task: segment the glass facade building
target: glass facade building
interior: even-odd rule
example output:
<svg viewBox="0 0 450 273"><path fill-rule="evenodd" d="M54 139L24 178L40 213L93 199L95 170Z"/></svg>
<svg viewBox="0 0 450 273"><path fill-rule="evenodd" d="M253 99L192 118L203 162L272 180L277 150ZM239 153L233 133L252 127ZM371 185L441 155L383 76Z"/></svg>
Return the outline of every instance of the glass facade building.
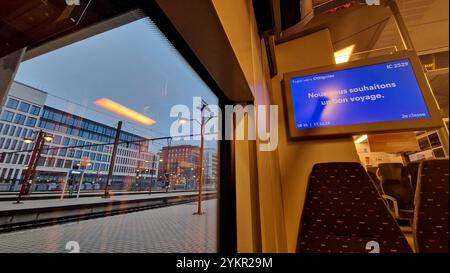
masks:
<svg viewBox="0 0 450 273"><path fill-rule="evenodd" d="M70 170L79 166L83 162L87 162L85 169L84 185L85 189L100 189L105 182L111 160L112 148L116 133L116 128L45 105L47 93L14 81L3 107L0 119L0 171L1 190L18 190L29 160L34 143L25 143L25 139L35 140L38 132L41 130L54 136L52 141L45 144L37 164L37 175L36 179L38 190L58 190L62 182ZM134 189L147 186L156 180L159 161L158 156L150 151L149 141L140 136L122 130L120 134L120 144L118 148L113 172L112 189ZM31 94L32 99L28 98Z"/></svg>

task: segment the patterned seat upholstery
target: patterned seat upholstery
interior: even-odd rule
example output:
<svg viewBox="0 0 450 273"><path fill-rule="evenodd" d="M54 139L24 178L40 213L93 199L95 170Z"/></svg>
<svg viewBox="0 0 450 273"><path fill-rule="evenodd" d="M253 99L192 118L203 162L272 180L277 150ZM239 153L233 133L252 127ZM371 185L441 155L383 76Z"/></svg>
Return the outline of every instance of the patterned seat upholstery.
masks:
<svg viewBox="0 0 450 273"><path fill-rule="evenodd" d="M409 253L411 249L400 229L391 215L365 170L359 163L321 163L314 166L310 176L300 228L298 244L298 251L303 252L346 253L346 252L359 253L369 252L366 248L366 244L371 241L376 241L380 247L380 253L395 252Z"/></svg>
<svg viewBox="0 0 450 273"><path fill-rule="evenodd" d="M420 253L449 253L449 161L448 160L429 160L422 162L419 168L419 176L416 195L416 210L414 218L414 234L416 251Z"/></svg>
<svg viewBox="0 0 450 273"><path fill-rule="evenodd" d="M421 162L411 162L407 164L407 168L410 176L411 176L411 185L415 191L416 188L418 176L419 168Z"/></svg>

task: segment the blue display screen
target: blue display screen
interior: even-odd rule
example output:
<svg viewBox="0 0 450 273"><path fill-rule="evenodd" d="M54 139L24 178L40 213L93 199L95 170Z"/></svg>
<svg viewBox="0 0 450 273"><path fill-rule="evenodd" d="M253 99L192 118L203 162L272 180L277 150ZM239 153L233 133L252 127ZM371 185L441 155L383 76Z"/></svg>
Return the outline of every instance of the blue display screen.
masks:
<svg viewBox="0 0 450 273"><path fill-rule="evenodd" d="M291 83L296 125L298 129L306 129L349 125L408 120L429 118L430 115L410 61L409 59L394 61L331 72L299 77L291 79Z"/></svg>

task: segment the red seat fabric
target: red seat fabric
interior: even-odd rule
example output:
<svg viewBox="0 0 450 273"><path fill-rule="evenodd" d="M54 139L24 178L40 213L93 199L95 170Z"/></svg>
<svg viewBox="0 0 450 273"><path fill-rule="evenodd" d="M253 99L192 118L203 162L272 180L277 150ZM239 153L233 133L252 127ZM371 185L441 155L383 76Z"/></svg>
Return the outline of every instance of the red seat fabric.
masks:
<svg viewBox="0 0 450 273"><path fill-rule="evenodd" d="M449 160L428 160L421 163L419 170L419 175L416 193L414 224L414 234L416 251L422 253L449 253Z"/></svg>
<svg viewBox="0 0 450 273"><path fill-rule="evenodd" d="M298 252L323 253L362 253L369 252L366 248L366 244L371 241L375 241L379 244L381 253L408 253L412 251L400 229L390 213L364 168L358 163L321 163L314 166L310 176L300 227L298 246Z"/></svg>

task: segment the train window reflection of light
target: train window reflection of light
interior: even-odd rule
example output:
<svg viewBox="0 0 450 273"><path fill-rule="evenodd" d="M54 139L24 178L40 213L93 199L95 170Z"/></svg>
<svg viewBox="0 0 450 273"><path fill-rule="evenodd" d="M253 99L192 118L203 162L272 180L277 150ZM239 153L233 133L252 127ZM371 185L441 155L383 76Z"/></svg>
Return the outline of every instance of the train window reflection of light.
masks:
<svg viewBox="0 0 450 273"><path fill-rule="evenodd" d="M116 114L127 118L140 123L144 125L152 125L156 123L154 120L139 113L129 108L111 100L106 98L103 98L95 102L96 105L101 107Z"/></svg>

